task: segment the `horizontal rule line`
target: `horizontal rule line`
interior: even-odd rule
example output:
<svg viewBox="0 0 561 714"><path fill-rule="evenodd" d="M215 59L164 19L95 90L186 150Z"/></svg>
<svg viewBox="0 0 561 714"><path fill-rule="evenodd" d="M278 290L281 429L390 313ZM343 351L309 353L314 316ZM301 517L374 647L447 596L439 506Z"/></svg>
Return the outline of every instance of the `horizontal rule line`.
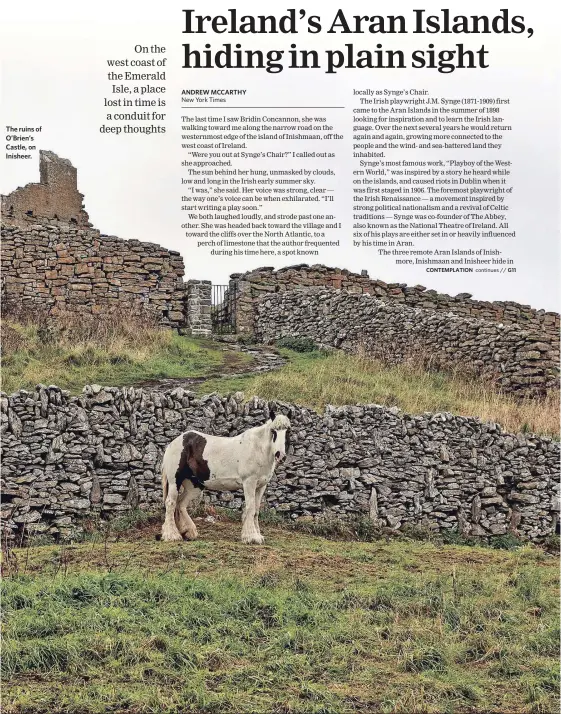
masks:
<svg viewBox="0 0 561 714"><path fill-rule="evenodd" d="M198 103L190 106L181 106L181 109L189 109L203 106L207 107L228 109L233 108L250 108L254 109L258 108L273 109L332 109L346 108L342 106L224 106L220 107L215 104Z"/></svg>

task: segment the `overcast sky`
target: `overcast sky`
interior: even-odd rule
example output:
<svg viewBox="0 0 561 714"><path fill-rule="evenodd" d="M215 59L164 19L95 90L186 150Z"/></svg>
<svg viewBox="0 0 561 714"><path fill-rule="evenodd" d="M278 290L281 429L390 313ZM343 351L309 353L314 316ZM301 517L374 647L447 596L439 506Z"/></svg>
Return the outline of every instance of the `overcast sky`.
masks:
<svg viewBox="0 0 561 714"><path fill-rule="evenodd" d="M42 126L38 148L49 149L68 159L78 168L78 182L93 224L104 233L154 242L183 253L187 276L225 283L229 274L265 264L279 266L302 262L319 262L359 271L366 268L371 276L390 282L420 284L448 293L470 292L478 299L515 300L538 308L558 309L559 163L558 67L559 26L550 2L519 3L508 8L512 14L521 14L534 31L532 39L522 35L346 35L322 33L318 35L183 35L183 7L202 13L224 14L233 3L221 2L187 4L172 0L162 4L140 0L84 3L67 0L20 1L10 17L4 17L1 30L2 84L2 124ZM351 113L353 88L426 89L435 96L482 96L511 98L503 116L513 127L500 154L492 151L435 153L430 158L500 158L513 161L512 179L515 189L511 203L510 224L518 234L509 244L494 245L516 261L517 273L501 275L426 274L423 266L397 266L368 249L352 249L351 185L352 179ZM211 258L186 239L182 232L181 194L180 97L181 88L247 88L246 105L269 106L344 106L345 110L326 110L329 121L346 136L337 146L337 182L342 188L335 208L344 228L336 235L347 248L326 250L316 259ZM459 41L472 50L486 44L491 68L441 74L433 70L343 70L333 76L322 70L289 70L274 75L261 70L182 70L183 42L202 47L208 41L216 48L225 42L241 42L244 48L287 49L292 42L305 49L341 49L348 41L363 49L374 49L377 42L387 49L403 49L407 55L433 41L438 49L453 49ZM110 95L107 58L135 58L134 46L156 44L167 46L166 135L103 136L98 129L105 120L104 97ZM342 6L347 17L357 14L404 14L410 23L413 7L438 13L445 3L425 5L411 2L302 2L296 6L283 2L235 2L238 14L285 13L288 7L305 8L309 14L319 14L326 24ZM3 194L38 178L38 161L3 161L0 188ZM465 13L495 15L507 3L474 2L460 5ZM438 247L490 247L489 242L444 244ZM326 168L320 159L304 166ZM404 159L427 158L419 152Z"/></svg>

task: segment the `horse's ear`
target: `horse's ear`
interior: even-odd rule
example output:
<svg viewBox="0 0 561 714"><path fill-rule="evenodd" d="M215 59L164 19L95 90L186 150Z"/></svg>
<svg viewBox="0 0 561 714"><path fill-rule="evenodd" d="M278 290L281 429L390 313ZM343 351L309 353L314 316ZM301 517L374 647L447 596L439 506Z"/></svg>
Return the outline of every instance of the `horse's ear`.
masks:
<svg viewBox="0 0 561 714"><path fill-rule="evenodd" d="M294 409L290 408L287 417L291 420L293 416L293 410Z"/></svg>
<svg viewBox="0 0 561 714"><path fill-rule="evenodd" d="M269 418L272 420L270 421L274 421L276 417L276 413L273 405L270 401L268 405L269 411Z"/></svg>

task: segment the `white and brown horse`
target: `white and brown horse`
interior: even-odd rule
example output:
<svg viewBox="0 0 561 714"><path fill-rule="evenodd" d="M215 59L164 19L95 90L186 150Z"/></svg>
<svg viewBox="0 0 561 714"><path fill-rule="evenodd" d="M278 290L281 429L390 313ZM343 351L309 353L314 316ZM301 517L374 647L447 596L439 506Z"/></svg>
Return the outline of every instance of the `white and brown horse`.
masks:
<svg viewBox="0 0 561 714"><path fill-rule="evenodd" d="M166 513L162 531L162 541L172 541L197 538L197 528L186 510L197 505L204 489L215 491L232 491L243 489L245 502L242 518L241 540L245 543L263 543L264 539L260 532L258 518L261 501L266 487L273 475L276 465L286 459L287 433L291 425L287 416L272 413L270 419L263 425L252 428L235 437L219 437L192 430L185 432L170 443L164 454L162 466L162 486Z"/></svg>

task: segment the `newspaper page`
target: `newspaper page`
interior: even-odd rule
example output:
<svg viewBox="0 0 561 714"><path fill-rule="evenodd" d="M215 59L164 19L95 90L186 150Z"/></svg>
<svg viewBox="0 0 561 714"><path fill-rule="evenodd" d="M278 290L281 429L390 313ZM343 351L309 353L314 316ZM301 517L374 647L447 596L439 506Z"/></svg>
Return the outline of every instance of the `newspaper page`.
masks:
<svg viewBox="0 0 561 714"><path fill-rule="evenodd" d="M5 712L334 712L530 713L558 711L559 401L559 11L555 3L474 3L254 2L160 3L25 0L5 10L1 32L2 220L2 563L6 622L3 674Z"/></svg>

